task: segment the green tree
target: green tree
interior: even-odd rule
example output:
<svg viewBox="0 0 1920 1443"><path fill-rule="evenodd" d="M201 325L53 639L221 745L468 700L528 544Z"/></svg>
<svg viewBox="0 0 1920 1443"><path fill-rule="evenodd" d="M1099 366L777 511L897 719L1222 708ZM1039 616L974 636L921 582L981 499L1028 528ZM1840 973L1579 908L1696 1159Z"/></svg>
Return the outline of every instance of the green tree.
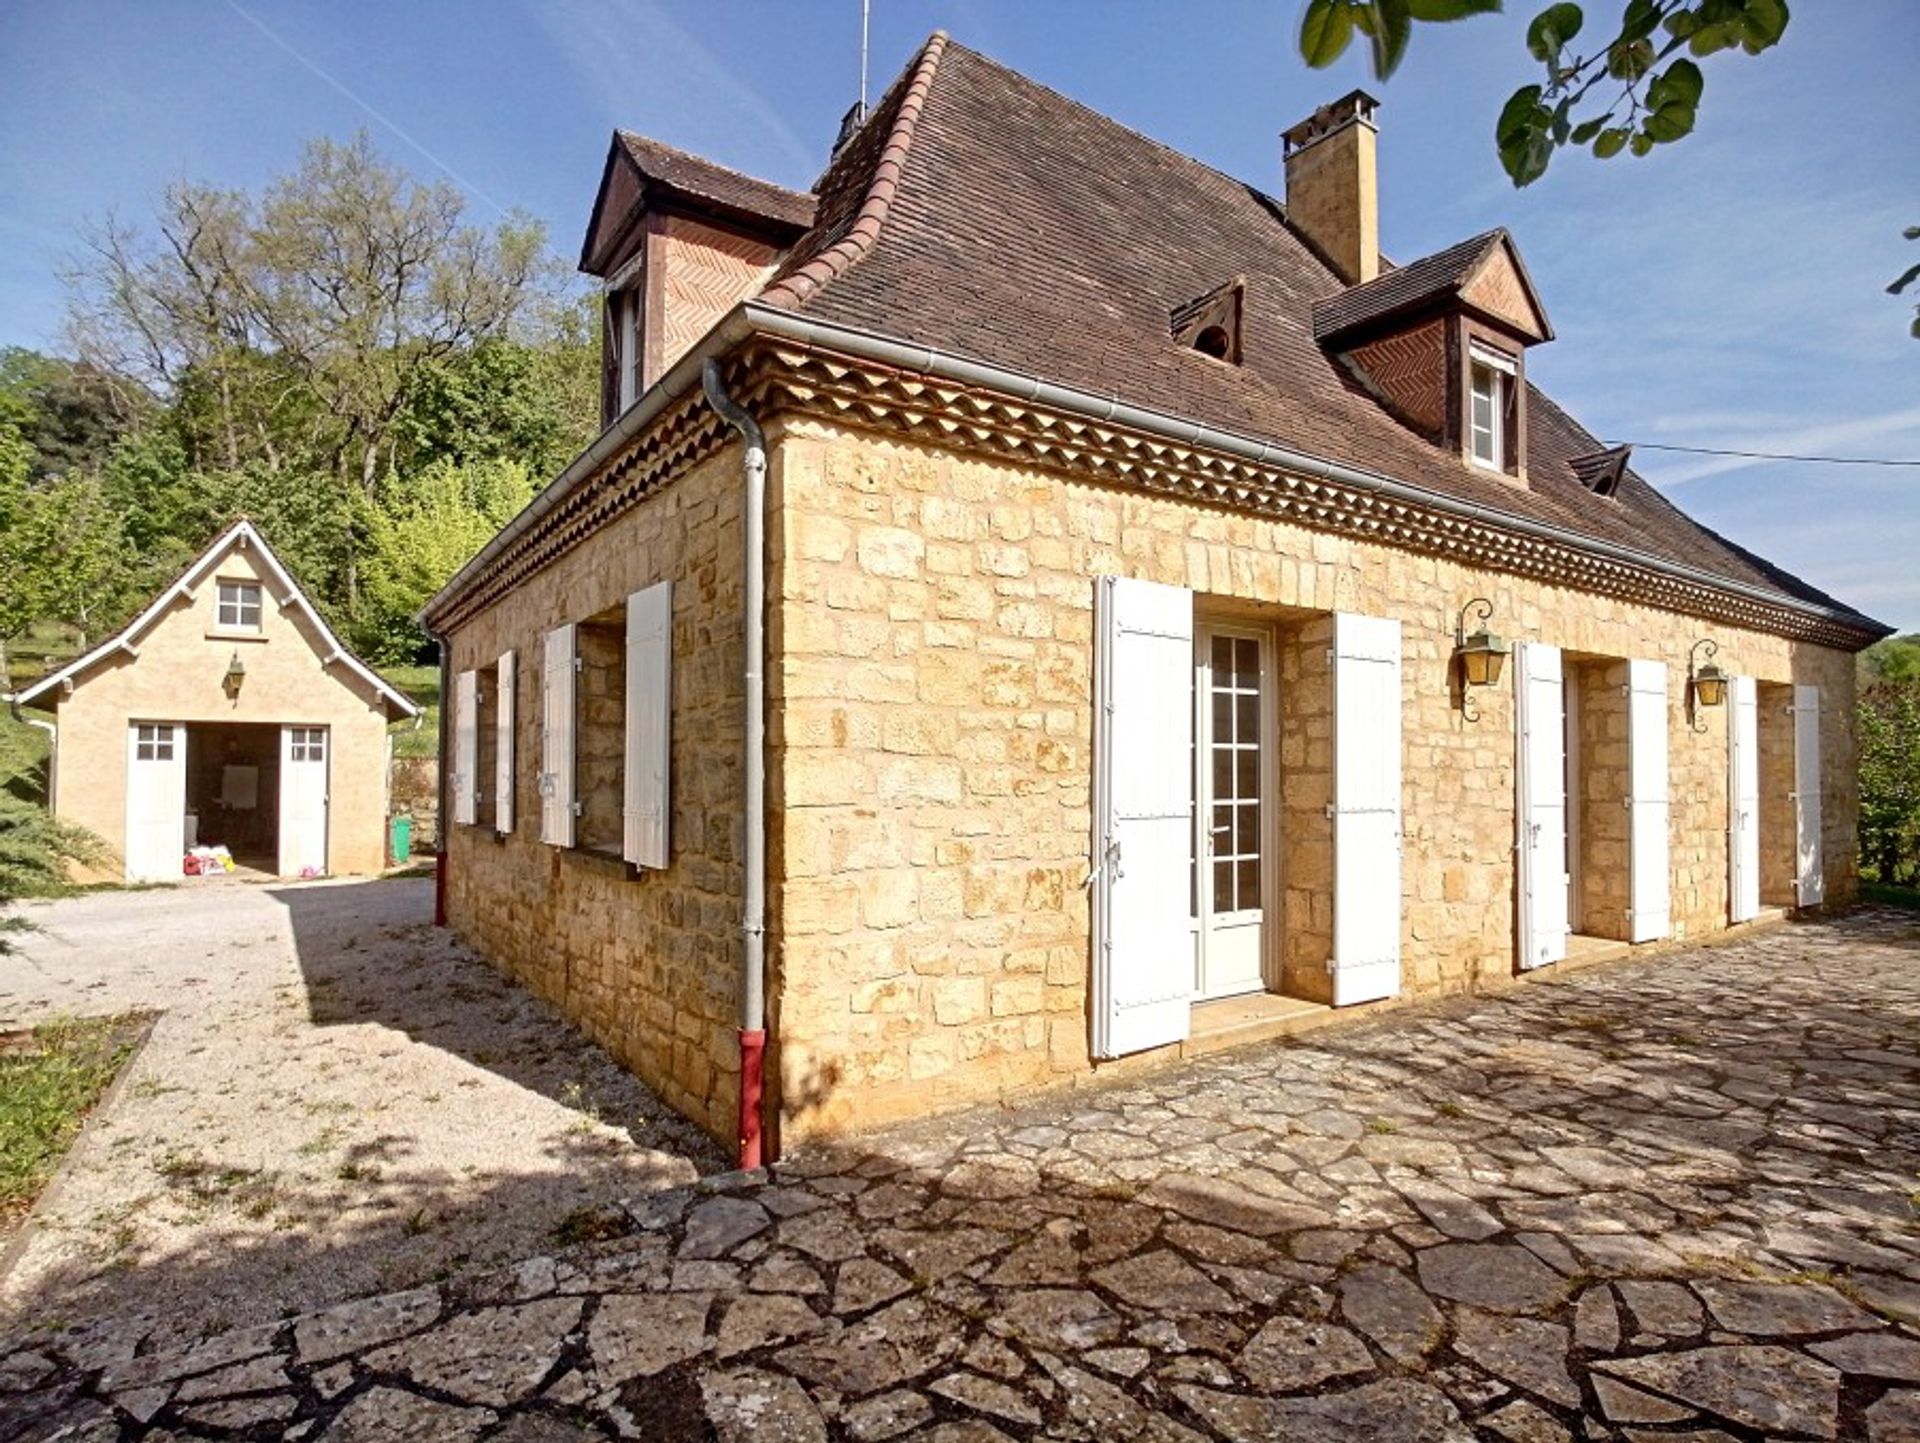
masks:
<svg viewBox="0 0 1920 1443"><path fill-rule="evenodd" d="M414 660L426 640L414 619L421 606L509 520L532 499L534 488L527 467L516 461L492 459L461 465L443 459L428 466L390 506L382 507L372 518L366 585L367 606L356 636L361 647L380 661Z"/></svg>
<svg viewBox="0 0 1920 1443"><path fill-rule="evenodd" d="M1898 884L1915 880L1916 863L1920 863L1920 679L1878 684L1863 695L1859 703L1860 762L1859 773L1861 804L1859 830L1862 857L1883 883Z"/></svg>
<svg viewBox="0 0 1920 1443"><path fill-rule="evenodd" d="M1920 632L1885 638L1859 654L1859 681L1864 690L1883 683L1920 682Z"/></svg>
<svg viewBox="0 0 1920 1443"><path fill-rule="evenodd" d="M182 183L166 191L152 234L109 222L92 230L87 257L69 272L72 336L84 359L166 396L193 472L285 474L290 486L332 485L351 524L341 537L340 582L349 613L358 597L361 528L384 481L403 467L401 422L432 379L479 346L538 338L543 301L561 288L540 224L517 214L492 227L471 223L456 188L420 181L379 156L364 133L349 144L314 140L295 169L256 195Z"/></svg>
<svg viewBox="0 0 1920 1443"><path fill-rule="evenodd" d="M22 933L35 930L31 923L11 910L20 899L61 895L68 887L67 869L70 864L99 862L105 855L104 845L91 833L54 818L41 808L23 801L0 787L0 959L16 951L15 939Z"/></svg>
<svg viewBox="0 0 1920 1443"><path fill-rule="evenodd" d="M1542 81L1519 87L1502 108L1495 130L1501 163L1516 186L1526 186L1544 174L1555 152L1565 146L1588 147L1601 160L1626 152L1641 157L1692 132L1705 80L1698 61L1732 49L1755 56L1779 43L1790 19L1786 0L1625 0L1619 21L1576 45L1587 25L1581 6L1563 1L1540 10L1527 29L1528 53L1545 68ZM1407 51L1415 23L1451 22L1502 10L1502 0L1308 0L1298 41L1302 57L1315 68L1333 64L1359 34L1369 41L1374 74L1383 80L1392 75Z"/></svg>

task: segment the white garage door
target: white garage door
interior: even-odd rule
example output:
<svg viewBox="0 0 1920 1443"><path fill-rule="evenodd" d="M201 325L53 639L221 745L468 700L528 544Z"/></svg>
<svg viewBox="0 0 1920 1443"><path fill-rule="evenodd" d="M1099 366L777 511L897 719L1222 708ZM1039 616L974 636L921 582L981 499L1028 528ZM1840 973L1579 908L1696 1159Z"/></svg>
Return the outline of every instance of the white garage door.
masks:
<svg viewBox="0 0 1920 1443"><path fill-rule="evenodd" d="M176 881L181 877L185 840L186 735L183 725L169 723L135 723L129 726L125 861L128 881Z"/></svg>
<svg viewBox="0 0 1920 1443"><path fill-rule="evenodd" d="M282 876L319 875L327 870L327 828L329 732L325 727L282 727L278 871Z"/></svg>

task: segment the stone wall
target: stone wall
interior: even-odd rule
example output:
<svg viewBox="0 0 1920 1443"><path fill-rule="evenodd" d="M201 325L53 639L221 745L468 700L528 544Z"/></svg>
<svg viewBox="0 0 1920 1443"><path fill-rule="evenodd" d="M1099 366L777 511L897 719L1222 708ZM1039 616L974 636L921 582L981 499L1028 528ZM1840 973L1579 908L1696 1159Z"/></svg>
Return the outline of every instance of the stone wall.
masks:
<svg viewBox="0 0 1920 1443"><path fill-rule="evenodd" d="M1794 698L1792 685L1756 685L1756 726L1760 785L1759 812L1760 890L1762 905L1790 907L1797 905L1797 818L1793 796L1795 789L1795 730L1792 709ZM1828 854L1828 897L1834 900L1834 859ZM1823 703L1822 727L1831 734L1834 720ZM1827 819L1827 845L1832 846L1834 826L1831 818ZM1848 822L1848 834L1857 840L1857 821ZM1854 714L1850 696L1845 714L1850 725ZM1832 788L1827 789L1828 806L1832 806Z"/></svg>
<svg viewBox="0 0 1920 1443"><path fill-rule="evenodd" d="M1404 624L1403 992L1464 991L1513 975L1514 723L1510 683L1475 694L1481 720L1463 721L1448 686L1454 615L1469 596L1491 597L1495 630L1597 656L1661 658L1669 665L1675 934L1696 935L1726 926L1726 717L1712 712L1705 735L1689 731L1680 701L1688 646L1711 629L1728 671L1821 685L1826 699L1828 897L1841 902L1854 890L1853 659L1844 653L1313 532L1175 498L1105 488L805 422L785 429L775 452L772 774L775 1038L787 1136L903 1116L1090 1074L1088 1025L1092 626L1094 577L1113 573L1184 585L1208 598L1272 609L1276 618L1342 610L1399 617ZM1290 915L1314 919L1312 847L1282 859ZM1283 745L1310 759L1312 702L1304 693ZM1304 989L1317 946L1305 930L1289 973ZM1309 681L1304 629L1296 645L1291 686ZM1289 801L1291 824L1304 825L1309 807Z"/></svg>
<svg viewBox="0 0 1920 1443"><path fill-rule="evenodd" d="M737 1116L741 713L741 547L738 449L711 457L526 581L506 598L458 627L451 638L455 670L490 663L508 647L517 651L516 827L497 841L490 827L449 827L449 909L451 925L490 959L559 1007L672 1105L720 1139L732 1141ZM541 657L547 629L602 614L633 592L663 579L674 582L670 867L635 873L618 859L540 842ZM600 771L584 769L594 805L608 799L618 817L618 790Z"/></svg>
<svg viewBox="0 0 1920 1443"><path fill-rule="evenodd" d="M1631 785L1627 661L1567 658L1567 675L1577 714L1577 743L1571 768L1571 791L1577 791L1577 806L1569 806L1568 819L1578 859L1576 890L1570 909L1572 931L1589 936L1627 941L1631 933L1631 811L1627 804Z"/></svg>
<svg viewBox="0 0 1920 1443"><path fill-rule="evenodd" d="M1333 639L1331 617L1321 616L1282 627L1277 643L1279 780L1282 895L1280 950L1282 992L1318 1002L1331 1002L1331 976L1327 968L1333 953L1333 844L1329 809L1333 800L1332 672L1329 658Z"/></svg>

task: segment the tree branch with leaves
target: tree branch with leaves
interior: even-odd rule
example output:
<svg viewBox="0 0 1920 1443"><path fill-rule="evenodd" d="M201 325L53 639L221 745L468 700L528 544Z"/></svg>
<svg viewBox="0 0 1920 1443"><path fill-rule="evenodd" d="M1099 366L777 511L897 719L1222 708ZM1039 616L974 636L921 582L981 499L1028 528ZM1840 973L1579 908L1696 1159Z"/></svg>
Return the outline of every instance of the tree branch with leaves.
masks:
<svg viewBox="0 0 1920 1443"><path fill-rule="evenodd" d="M1583 47L1575 44L1586 30L1586 13L1575 3L1552 3L1534 17L1526 33L1527 50L1545 69L1542 81L1518 88L1504 105L1494 129L1501 164L1516 186L1526 186L1544 174L1557 150L1581 146L1603 161L1625 152L1641 157L1692 132L1705 83L1699 60L1730 50L1756 56L1780 42L1790 18L1786 0L1627 0L1617 27ZM1322 69L1341 57L1358 34L1369 42L1374 75L1386 80L1404 59L1416 23L1454 22L1503 10L1502 0L1309 0L1301 24L1299 50L1309 65Z"/></svg>

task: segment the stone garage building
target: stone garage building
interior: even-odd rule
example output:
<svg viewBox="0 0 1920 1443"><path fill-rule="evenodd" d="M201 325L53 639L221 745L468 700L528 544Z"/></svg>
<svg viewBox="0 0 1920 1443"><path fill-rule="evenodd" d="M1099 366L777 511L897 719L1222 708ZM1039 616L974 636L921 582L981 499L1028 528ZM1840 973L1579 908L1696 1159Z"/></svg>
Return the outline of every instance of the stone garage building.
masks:
<svg viewBox="0 0 1920 1443"><path fill-rule="evenodd" d="M615 141L581 263L607 283L606 432L430 603L424 619L445 641L454 723L446 910L456 929L552 1000L715 1136L754 1134L764 984L768 1119L787 1140L1171 1058L1405 998L1489 986L1562 961L1703 936L1851 895L1855 886L1854 653L1886 629L1693 522L1527 381L1527 353L1554 335L1513 239L1499 230L1397 268L1379 257L1373 101L1357 92L1286 133L1282 200L1176 154L939 36L932 39L803 196L625 135Z"/></svg>
<svg viewBox="0 0 1920 1443"><path fill-rule="evenodd" d="M389 722L417 714L417 707L346 650L252 524L243 520L229 528L127 626L81 657L18 693L17 702L57 713L51 792L55 814L104 838L115 859L108 874L134 881L179 880L185 852L195 844L226 845L240 866L282 876L380 872L385 861Z"/></svg>

